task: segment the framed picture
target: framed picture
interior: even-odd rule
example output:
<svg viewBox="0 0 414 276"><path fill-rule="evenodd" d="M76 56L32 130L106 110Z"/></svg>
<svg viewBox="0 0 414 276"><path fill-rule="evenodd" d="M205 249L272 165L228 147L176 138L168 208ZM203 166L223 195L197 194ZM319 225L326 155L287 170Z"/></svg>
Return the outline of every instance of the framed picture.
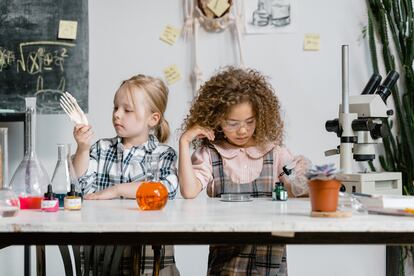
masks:
<svg viewBox="0 0 414 276"><path fill-rule="evenodd" d="M297 19L296 17L297 7L297 0L244 0L244 8L245 12L244 16L246 33L251 34L259 33L264 34L277 33L294 32Z"/></svg>

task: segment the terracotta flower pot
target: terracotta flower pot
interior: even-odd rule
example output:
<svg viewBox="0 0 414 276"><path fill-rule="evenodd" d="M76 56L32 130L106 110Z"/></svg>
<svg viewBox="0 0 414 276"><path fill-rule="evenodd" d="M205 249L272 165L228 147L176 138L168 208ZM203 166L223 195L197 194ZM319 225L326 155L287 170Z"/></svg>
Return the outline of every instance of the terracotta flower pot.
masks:
<svg viewBox="0 0 414 276"><path fill-rule="evenodd" d="M330 180L320 180L317 179L308 181L312 211L321 212L335 212L337 208L338 202L338 195L341 184L339 181L334 179Z"/></svg>

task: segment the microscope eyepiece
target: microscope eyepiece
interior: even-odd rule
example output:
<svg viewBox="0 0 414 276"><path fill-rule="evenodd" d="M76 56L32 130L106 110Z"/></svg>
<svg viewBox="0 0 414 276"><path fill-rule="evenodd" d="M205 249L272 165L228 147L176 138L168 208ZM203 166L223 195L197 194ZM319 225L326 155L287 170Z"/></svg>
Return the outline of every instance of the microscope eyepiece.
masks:
<svg viewBox="0 0 414 276"><path fill-rule="evenodd" d="M380 95L385 104L387 99L391 94L391 89L393 88L399 77L399 74L395 71L393 70L389 72L386 77L382 84L380 85L376 93L376 94Z"/></svg>
<svg viewBox="0 0 414 276"><path fill-rule="evenodd" d="M362 92L361 95L370 94L374 94L376 90L380 84L382 77L378 74L376 74L374 73L369 80Z"/></svg>

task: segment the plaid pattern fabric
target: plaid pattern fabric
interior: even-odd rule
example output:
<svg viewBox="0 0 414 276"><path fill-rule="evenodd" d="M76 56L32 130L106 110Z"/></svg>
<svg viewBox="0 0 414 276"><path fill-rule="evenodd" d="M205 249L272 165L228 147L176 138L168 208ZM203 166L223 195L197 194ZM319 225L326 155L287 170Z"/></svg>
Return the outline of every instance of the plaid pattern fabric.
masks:
<svg viewBox="0 0 414 276"><path fill-rule="evenodd" d="M210 250L208 264L208 275L223 276L241 276L250 275L283 276L287 275L286 250L285 245L242 245L238 246L220 245L211 245ZM210 197L219 197L225 193L234 193L239 192L245 194L249 194L254 197L262 197L271 196L274 181L273 172L273 150L269 151L263 158L263 167L260 176L251 183L236 184L231 182L230 178L224 173L222 157L212 145L209 149L211 153L214 182L211 189L208 193Z"/></svg>
<svg viewBox="0 0 414 276"><path fill-rule="evenodd" d="M81 266L82 275L110 275L109 271L113 271L113 266L117 266L116 275L152 275L153 271L153 264L154 258L152 246L146 246L136 245L134 246L83 246L80 248ZM170 266L173 266L174 275L180 275L175 265L174 254L174 250L173 246L162 246L160 254L160 273L161 275L164 269L169 272ZM122 255L120 259L116 262L116 254L114 251L120 247Z"/></svg>
<svg viewBox="0 0 414 276"><path fill-rule="evenodd" d="M102 139L96 142L91 148L89 166L87 172L83 176L79 178L81 189L84 194L96 192L121 183L126 183L145 180L147 172L144 163L146 155L159 155L159 178L168 190L169 194L169 199L173 199L176 195L178 188L178 180L176 167L177 157L175 150L167 145L160 144L154 135L150 135L148 141L142 145L133 147L130 149L124 149L121 138L117 137L109 139ZM138 246L127 246L120 261L120 274L127 275L131 275L132 271L136 270L136 260L139 260L139 270L143 273L152 273L153 262L154 256L152 246ZM173 246L162 246L161 251L161 269L166 266L175 264ZM135 252L136 248L140 248L139 258L131 258L131 251Z"/></svg>
<svg viewBox="0 0 414 276"><path fill-rule="evenodd" d="M176 166L177 156L175 150L167 145L160 144L154 135L150 135L148 141L142 145L133 147L128 150L124 149L122 142L120 137L98 140L91 148L89 166L87 171L83 176L79 178L79 183L84 194L96 192L120 183L126 183L145 180L146 174L144 160L147 155L159 155L160 160L159 169L159 177L161 181L167 188L169 192L169 198L173 199L176 195L178 188L178 182Z"/></svg>

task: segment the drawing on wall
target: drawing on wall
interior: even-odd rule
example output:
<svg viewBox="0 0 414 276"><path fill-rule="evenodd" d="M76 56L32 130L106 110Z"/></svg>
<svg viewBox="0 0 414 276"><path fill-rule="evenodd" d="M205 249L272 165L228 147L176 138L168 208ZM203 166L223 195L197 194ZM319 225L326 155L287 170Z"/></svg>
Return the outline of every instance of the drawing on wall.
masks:
<svg viewBox="0 0 414 276"><path fill-rule="evenodd" d="M87 1L79 0L72 0L69 6L65 0L5 0L0 2L0 112L13 111L23 112L25 108L25 97L37 97L37 112L44 114L64 113L59 104L59 98L65 90L70 91L78 100L79 104L83 110L88 111L88 20ZM59 27L64 19L74 23L75 29L64 37L58 39L58 34L62 37L62 31L68 31Z"/></svg>
<svg viewBox="0 0 414 276"><path fill-rule="evenodd" d="M270 33L293 32L296 24L296 0L245 0L245 27L246 33Z"/></svg>

